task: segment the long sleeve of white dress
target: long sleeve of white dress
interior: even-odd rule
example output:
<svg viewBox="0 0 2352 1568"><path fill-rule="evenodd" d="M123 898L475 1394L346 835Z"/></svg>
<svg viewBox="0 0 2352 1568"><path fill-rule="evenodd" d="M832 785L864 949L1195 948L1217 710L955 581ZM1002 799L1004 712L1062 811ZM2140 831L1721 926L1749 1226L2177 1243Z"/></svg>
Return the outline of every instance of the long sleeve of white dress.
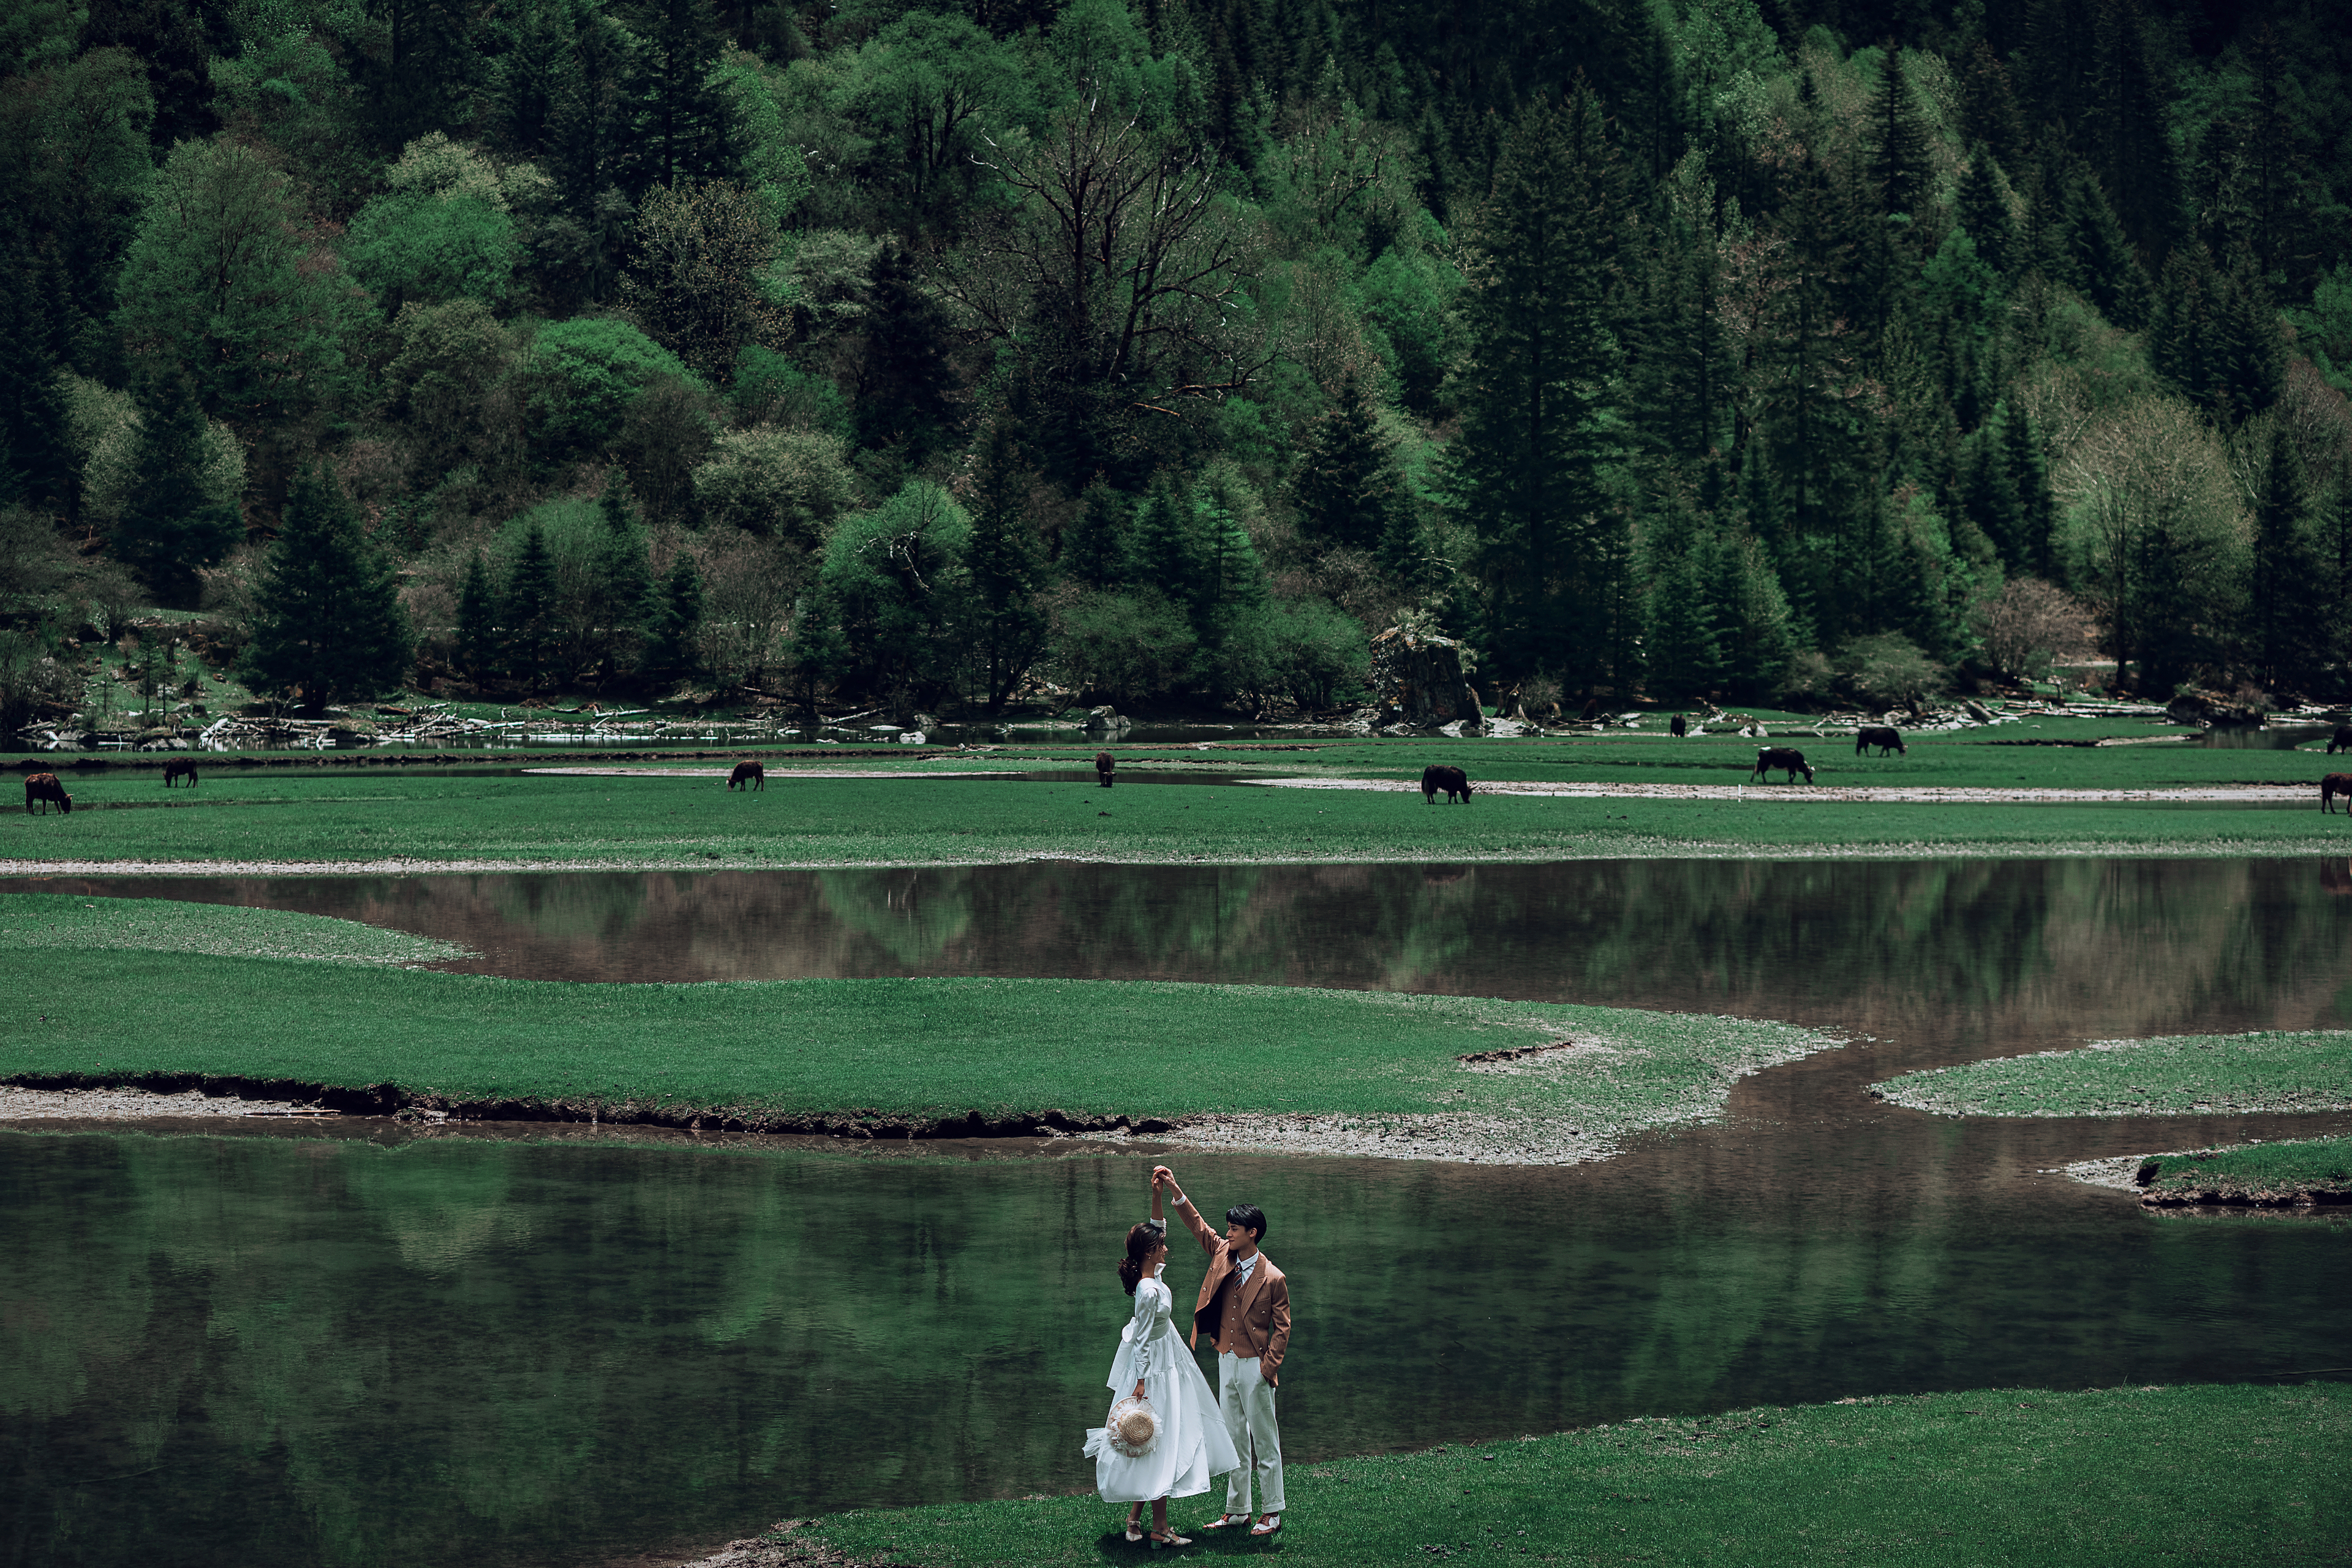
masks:
<svg viewBox="0 0 2352 1568"><path fill-rule="evenodd" d="M1167 1347L1161 1342L1171 1314L1171 1294L1157 1274L1138 1283L1129 1321L1122 1329L1120 1348L1107 1384L1120 1393L1130 1392L1138 1379L1148 1379L1155 1370L1163 1373L1169 1369L1160 1363Z"/></svg>

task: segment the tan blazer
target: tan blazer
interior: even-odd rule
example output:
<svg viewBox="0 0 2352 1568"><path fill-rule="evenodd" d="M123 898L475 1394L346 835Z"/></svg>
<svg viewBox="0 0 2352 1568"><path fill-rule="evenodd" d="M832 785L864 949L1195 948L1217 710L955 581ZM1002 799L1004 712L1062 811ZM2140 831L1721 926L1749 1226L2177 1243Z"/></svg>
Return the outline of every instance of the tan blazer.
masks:
<svg viewBox="0 0 2352 1568"><path fill-rule="evenodd" d="M1235 1353L1260 1358L1262 1374L1275 1374L1286 1354L1292 1322L1286 1277L1261 1249L1249 1278L1242 1283L1240 1331L1245 1343ZM1222 1315L1217 1296L1236 1270L1229 1240L1204 1222L1187 1199L1177 1211L1211 1260L1201 1289L1194 1315L1195 1333L1208 1335L1213 1345Z"/></svg>

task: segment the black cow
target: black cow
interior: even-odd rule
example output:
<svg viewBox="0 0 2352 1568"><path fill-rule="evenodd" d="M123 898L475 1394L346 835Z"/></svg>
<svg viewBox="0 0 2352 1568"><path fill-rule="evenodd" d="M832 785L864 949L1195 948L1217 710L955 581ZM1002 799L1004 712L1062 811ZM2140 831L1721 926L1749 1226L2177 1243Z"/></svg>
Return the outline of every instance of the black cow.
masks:
<svg viewBox="0 0 2352 1568"><path fill-rule="evenodd" d="M1114 787L1116 757L1106 750L1099 752L1094 763L1101 787L1108 788Z"/></svg>
<svg viewBox="0 0 2352 1568"><path fill-rule="evenodd" d="M1857 729L1855 752L1857 755L1864 754L1868 748L1876 747L1881 757L1885 756L1891 750L1897 754L1907 754L1904 740L1899 731L1891 726L1873 726Z"/></svg>
<svg viewBox="0 0 2352 1568"><path fill-rule="evenodd" d="M191 788L198 785L198 764L193 758L180 758L168 762L163 771L163 784L166 788L171 788L177 778L185 776Z"/></svg>
<svg viewBox="0 0 2352 1568"><path fill-rule="evenodd" d="M1442 792L1447 795L1450 804L1467 804L1473 790L1464 771L1459 766L1433 766L1426 767L1421 785L1426 804L1433 805L1437 795Z"/></svg>
<svg viewBox="0 0 2352 1568"><path fill-rule="evenodd" d="M2325 749L2328 754L2334 754L2340 750L2352 752L2352 726L2339 726L2335 730L2334 734Z"/></svg>
<svg viewBox="0 0 2352 1568"><path fill-rule="evenodd" d="M1670 732L1673 737L1679 738L1686 737L1687 731L1687 723L1685 716L1677 713L1670 720Z"/></svg>
<svg viewBox="0 0 2352 1568"><path fill-rule="evenodd" d="M2321 800L2324 812L2333 813L2332 799L2338 795L2347 798L2347 815L2352 815L2352 774L2330 773L2324 777L2320 784ZM32 781L28 781L27 786L29 798ZM36 775L37 778L48 775Z"/></svg>
<svg viewBox="0 0 2352 1568"><path fill-rule="evenodd" d="M1793 784L1798 773L1801 772L1809 784L1814 781L1814 771L1806 762L1802 753L1793 749L1780 747L1765 747L1760 749L1751 778L1763 779L1769 769L1786 770L1788 783Z"/></svg>
<svg viewBox="0 0 2352 1568"><path fill-rule="evenodd" d="M26 813L31 814L37 801L41 803L43 816L50 804L56 804L67 815L70 815L73 802L53 773L38 773L28 775L25 781Z"/></svg>
<svg viewBox="0 0 2352 1568"><path fill-rule="evenodd" d="M753 790L764 791L764 767L760 762L746 760L734 764L726 787L731 792L740 786L747 792Z"/></svg>

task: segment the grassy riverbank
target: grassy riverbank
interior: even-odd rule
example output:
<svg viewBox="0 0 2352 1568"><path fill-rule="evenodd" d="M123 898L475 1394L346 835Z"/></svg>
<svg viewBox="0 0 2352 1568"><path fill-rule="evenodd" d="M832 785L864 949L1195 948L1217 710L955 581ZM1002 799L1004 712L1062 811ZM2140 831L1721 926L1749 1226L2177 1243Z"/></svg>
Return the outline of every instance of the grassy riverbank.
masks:
<svg viewBox="0 0 2352 1568"><path fill-rule="evenodd" d="M2352 1446L2352 1387L2315 1384L2283 1387L2204 1386L2063 1393L2006 1388L1627 1423L1553 1436L1291 1466L1283 1561L1349 1567L1468 1555L1554 1563L1979 1564L2063 1568L2144 1568L2144 1564L2298 1564L2343 1560L2352 1513L2336 1475ZM1150 1555L1117 1539L1118 1510L1090 1496L845 1513L797 1532L854 1554L920 1565L1093 1563ZM1197 1534L1194 1556L1255 1555L1265 1544ZM1216 1493L1173 1506L1180 1529L1214 1517Z"/></svg>
<svg viewBox="0 0 2352 1568"><path fill-rule="evenodd" d="M25 869L43 864L204 863L385 864L396 859L489 866L802 866L997 862L1046 855L1109 862L1431 860L1515 860L1675 856L2352 855L2352 824L2308 810L2194 805L1842 803L1808 798L1803 785L1749 788L1744 799L1546 798L1481 795L1470 807L1428 807L1407 782L1379 791L1056 784L948 778L817 778L772 773L762 795L729 795L718 777L289 773L209 777L198 790L165 792L153 776L112 773L71 780L78 808L70 817L0 813L0 860ZM1596 770L1561 763L1561 777L1593 777ZM1540 783L1546 768L1532 762L1513 770Z"/></svg>
<svg viewBox="0 0 2352 1568"><path fill-rule="evenodd" d="M1712 1114L1737 1075L1835 1044L1808 1031L1741 1020L1392 994L1144 983L924 979L615 985L530 982L384 966L443 954L341 921L208 906L23 893L0 900L0 947L45 950L0 976L0 1006L24 1025L0 1048L0 1075L21 1081L183 1084L206 1077L261 1085L392 1086L394 1096L503 1113L558 1104L576 1115L676 1121L709 1111L750 1125L854 1131L929 1126L977 1112L993 1125L1054 1109L1076 1118L1157 1124L1208 1115L1318 1122L1357 1152L1527 1159L1596 1157L1618 1133ZM1465 1066L1460 1056L1530 1048L1539 1055Z"/></svg>
<svg viewBox="0 0 2352 1568"><path fill-rule="evenodd" d="M1892 1103L1940 1115L2045 1117L2202 1115L2277 1111L2326 1111L2352 1109L2352 1031L2272 1032L2231 1036L2195 1036L2096 1043L2084 1048L1996 1058L1910 1074L1872 1085L1873 1091Z"/></svg>
<svg viewBox="0 0 2352 1568"><path fill-rule="evenodd" d="M2352 1138L2328 1138L2247 1145L2197 1153L2157 1156L2147 1162L2156 1171L2141 1186L2147 1196L2179 1201L2221 1204L2292 1202L2298 1194L2352 1194Z"/></svg>

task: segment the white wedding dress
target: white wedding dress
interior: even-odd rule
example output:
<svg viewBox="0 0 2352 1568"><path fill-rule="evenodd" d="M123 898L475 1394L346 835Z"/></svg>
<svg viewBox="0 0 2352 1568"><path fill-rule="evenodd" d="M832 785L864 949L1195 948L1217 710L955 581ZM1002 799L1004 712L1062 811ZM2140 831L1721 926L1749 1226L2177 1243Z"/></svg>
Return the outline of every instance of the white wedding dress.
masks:
<svg viewBox="0 0 2352 1568"><path fill-rule="evenodd" d="M1150 1452L1139 1458L1127 1458L1109 1444L1106 1427L1087 1430L1084 1453L1097 1461L1098 1490L1106 1501L1129 1503L1197 1495L1209 1490L1212 1479L1239 1468L1241 1462L1227 1432L1214 1394L1172 1321L1171 1291L1160 1276L1166 1265L1137 1285L1131 1319L1122 1331L1120 1345L1107 1382L1114 1401L1131 1394L1139 1377L1160 1427Z"/></svg>

